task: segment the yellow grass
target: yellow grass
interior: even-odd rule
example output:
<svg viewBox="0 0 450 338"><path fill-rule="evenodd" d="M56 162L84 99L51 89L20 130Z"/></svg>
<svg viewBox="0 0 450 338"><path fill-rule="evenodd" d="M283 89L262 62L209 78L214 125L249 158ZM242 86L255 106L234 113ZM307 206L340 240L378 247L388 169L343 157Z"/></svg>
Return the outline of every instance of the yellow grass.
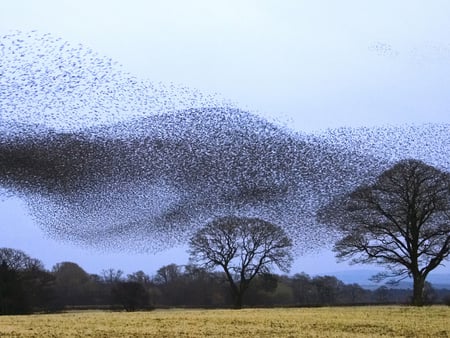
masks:
<svg viewBox="0 0 450 338"><path fill-rule="evenodd" d="M348 337L450 337L450 307L437 306L420 308L393 306L391 307L352 307L330 308L276 309L212 310L158 310L151 312L139 312L133 313L98 311L73 312L61 314L18 316L0 316L0 337L175 337Z"/></svg>

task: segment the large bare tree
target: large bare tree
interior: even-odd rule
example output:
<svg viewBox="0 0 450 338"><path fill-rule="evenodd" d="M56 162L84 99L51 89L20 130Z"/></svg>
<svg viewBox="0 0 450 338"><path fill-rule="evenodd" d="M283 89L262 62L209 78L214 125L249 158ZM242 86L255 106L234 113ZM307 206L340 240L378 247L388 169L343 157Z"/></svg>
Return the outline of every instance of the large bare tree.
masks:
<svg viewBox="0 0 450 338"><path fill-rule="evenodd" d="M398 281L411 276L414 284L412 304L420 306L424 302L423 292L426 278L430 272L441 264L450 255L450 174L439 170L420 161L411 159L401 161L381 174L373 184L361 186L352 192L337 198L317 213L319 221L330 225L342 233L342 238L335 245L334 249L340 259L351 259L353 263L373 263L386 266L387 271L374 277L379 280L389 278Z"/></svg>
<svg viewBox="0 0 450 338"><path fill-rule="evenodd" d="M254 277L263 273L268 273L273 266L277 266L282 271L288 271L292 262L292 256L291 252L292 242L282 228L269 222L256 218L243 218L231 216L215 219L196 232L189 242L191 260L210 268L219 267L223 269L231 289L235 308L241 308L244 294Z"/></svg>

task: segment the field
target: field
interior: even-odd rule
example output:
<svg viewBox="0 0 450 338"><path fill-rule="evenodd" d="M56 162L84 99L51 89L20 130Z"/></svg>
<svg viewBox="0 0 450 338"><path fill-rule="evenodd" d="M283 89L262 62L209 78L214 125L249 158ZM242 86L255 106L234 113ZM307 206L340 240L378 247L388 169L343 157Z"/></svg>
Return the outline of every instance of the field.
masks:
<svg viewBox="0 0 450 338"><path fill-rule="evenodd" d="M71 312L60 314L45 314L25 316L0 316L0 337L175 337L343 337L450 337L450 307L433 306L420 308L394 306L390 307L349 307L327 308L279 309L210 310L157 310L150 312L139 312L133 313L98 311Z"/></svg>

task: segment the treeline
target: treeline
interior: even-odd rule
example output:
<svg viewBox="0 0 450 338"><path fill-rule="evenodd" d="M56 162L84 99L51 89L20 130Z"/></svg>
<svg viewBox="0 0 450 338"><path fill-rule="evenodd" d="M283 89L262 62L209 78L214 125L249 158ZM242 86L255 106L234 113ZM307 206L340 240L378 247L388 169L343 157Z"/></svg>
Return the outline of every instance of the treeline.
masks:
<svg viewBox="0 0 450 338"><path fill-rule="evenodd" d="M57 264L49 271L45 269L40 261L29 257L19 250L7 249L0 249L0 314L21 314L35 312L51 312L74 308L97 308L132 311L137 310L149 310L158 307L194 307L211 308L230 307L232 303L229 287L223 273L211 271L192 265L181 266L173 264L161 267L154 276L150 276L141 271L126 275L122 271L111 269L102 271L100 275L88 273L74 262L64 262ZM319 306L342 305L383 304L405 304L410 302L411 290L394 289L383 286L375 290L367 290L356 284L346 284L332 276L320 276L312 277L304 273L291 276L268 274L261 275L256 278L244 297L243 304L248 307L275 306ZM427 283L426 296L427 304L444 303L450 304L450 290L435 290Z"/></svg>

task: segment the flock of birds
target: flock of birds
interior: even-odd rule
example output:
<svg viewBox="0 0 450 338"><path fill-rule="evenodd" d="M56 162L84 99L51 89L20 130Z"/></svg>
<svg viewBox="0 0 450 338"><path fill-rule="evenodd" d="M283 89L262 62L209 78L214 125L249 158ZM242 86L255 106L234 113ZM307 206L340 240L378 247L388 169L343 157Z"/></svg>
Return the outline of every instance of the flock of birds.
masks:
<svg viewBox="0 0 450 338"><path fill-rule="evenodd" d="M398 160L411 157L422 160L443 170L450 170L450 124L432 124L420 126L329 130L315 135L303 134L249 112L244 111L217 96L206 96L194 90L142 80L128 74L110 59L102 57L83 45L74 45L47 34L15 32L0 38L0 187L4 193L18 196L27 202L31 215L50 236L101 249L116 249L153 252L186 242L193 232L213 218L231 215L262 218L282 226L292 238L299 254L329 244L333 234L326 231L315 219L315 211L330 199L374 178Z"/></svg>

